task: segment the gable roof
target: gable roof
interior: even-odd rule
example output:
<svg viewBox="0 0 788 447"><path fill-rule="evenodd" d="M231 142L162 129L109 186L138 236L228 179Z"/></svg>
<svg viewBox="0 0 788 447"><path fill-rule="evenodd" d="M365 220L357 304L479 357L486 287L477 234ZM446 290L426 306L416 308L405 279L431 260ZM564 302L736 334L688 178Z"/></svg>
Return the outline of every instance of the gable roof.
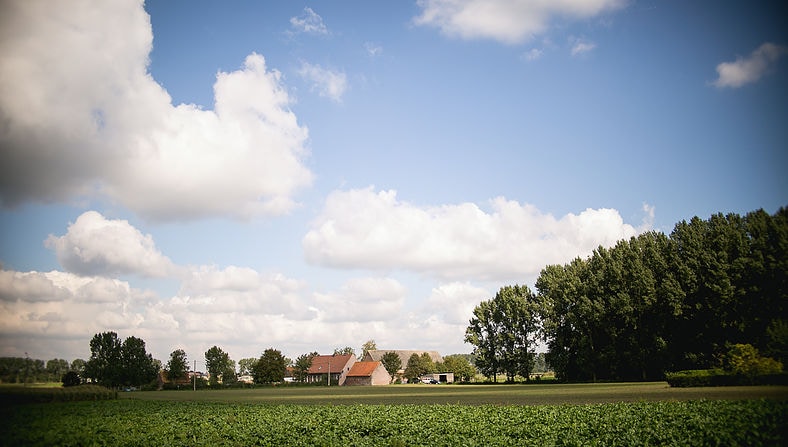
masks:
<svg viewBox="0 0 788 447"><path fill-rule="evenodd" d="M362 361L354 363L350 370L347 374L348 377L367 377L371 376L378 367L383 365L378 361Z"/></svg>
<svg viewBox="0 0 788 447"><path fill-rule="evenodd" d="M341 373L350 361L355 359L355 355L349 354L351 355L320 355L313 357L311 365L307 373L310 374L325 374L329 373L329 366L330 368L330 373Z"/></svg>
<svg viewBox="0 0 788 447"><path fill-rule="evenodd" d="M440 354L436 351L410 350L368 350L364 360L380 361L387 352L394 352L400 357L401 363L401 369L405 369L410 358L414 354L421 355L426 352L431 358L433 362L443 362L443 359Z"/></svg>

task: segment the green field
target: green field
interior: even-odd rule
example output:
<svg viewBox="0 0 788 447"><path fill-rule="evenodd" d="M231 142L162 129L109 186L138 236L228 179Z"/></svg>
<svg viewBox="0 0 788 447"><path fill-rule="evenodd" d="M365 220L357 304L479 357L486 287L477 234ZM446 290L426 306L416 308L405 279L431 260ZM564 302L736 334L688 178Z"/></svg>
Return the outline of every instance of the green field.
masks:
<svg viewBox="0 0 788 447"><path fill-rule="evenodd" d="M366 404L391 404L532 405L585 404L648 401L672 401L706 399L720 399L737 400L762 398L788 400L788 387L782 386L747 387L671 388L664 382L641 383L574 384L506 385L399 385L376 387L268 387L243 390L217 390L141 392L120 393L120 397L126 399L188 401L259 403L272 404L333 405Z"/></svg>
<svg viewBox="0 0 788 447"><path fill-rule="evenodd" d="M15 405L0 405L0 446L24 445L191 446L238 446L255 445L278 446L412 446L605 445L786 445L785 422L788 418L788 387L765 387L672 389L663 382L654 383L549 385L424 385L369 387L271 387L246 390L217 390L120 393L119 400Z"/></svg>

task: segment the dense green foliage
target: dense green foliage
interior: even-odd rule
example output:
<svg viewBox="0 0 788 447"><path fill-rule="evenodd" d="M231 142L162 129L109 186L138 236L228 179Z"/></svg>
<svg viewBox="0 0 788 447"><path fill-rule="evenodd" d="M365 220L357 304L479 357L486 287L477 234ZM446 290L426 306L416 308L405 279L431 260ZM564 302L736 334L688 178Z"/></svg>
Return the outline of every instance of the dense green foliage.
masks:
<svg viewBox="0 0 788 447"><path fill-rule="evenodd" d="M90 401L116 399L118 395L117 391L112 390L98 385L78 385L80 386L60 387L5 387L0 390L0 400L3 406L33 403L69 402L78 401Z"/></svg>
<svg viewBox="0 0 788 447"><path fill-rule="evenodd" d="M204 353L206 367L209 377L209 383L214 386L218 384L220 377L223 383L232 383L236 381L235 364L230 358L228 353L225 352L217 346L213 346Z"/></svg>
<svg viewBox="0 0 788 447"><path fill-rule="evenodd" d="M109 387L115 387L123 385L130 385L137 386L154 381L161 366L146 352L145 343L142 339L132 336L121 342L115 332L105 332L99 334L95 334L90 343L91 357L85 364L84 377L91 379L97 383Z"/></svg>
<svg viewBox="0 0 788 447"><path fill-rule="evenodd" d="M188 378L189 367L187 355L183 349L177 349L171 353L165 370L167 378L170 382L175 383L180 380L184 380Z"/></svg>
<svg viewBox="0 0 788 447"><path fill-rule="evenodd" d="M399 370L402 369L402 361L397 353L392 351L390 351L383 354L381 358L381 362L386 370L392 378L396 377Z"/></svg>
<svg viewBox="0 0 788 447"><path fill-rule="evenodd" d="M295 381L300 382L304 382L308 374L308 371L312 364L313 358L319 354L317 352L313 352L308 354L303 354L298 357L294 363L293 368L293 373Z"/></svg>
<svg viewBox="0 0 788 447"><path fill-rule="evenodd" d="M473 352L476 359L476 368L483 374L497 381L497 373L504 373L508 381L513 381L515 376L528 377L534 367L533 352L536 345L536 334L538 330L538 313L539 307L534 294L527 286L514 285L501 288L494 298L480 303L474 310L466 332L465 341L475 346Z"/></svg>
<svg viewBox="0 0 788 447"><path fill-rule="evenodd" d="M784 422L788 416L788 403L779 401L704 401L620 403L596 405L568 406L359 405L340 406L260 405L217 403L119 400L102 402L20 406L0 409L0 445L130 445L213 446L231 445L292 446L384 446L388 445L437 446L586 445L785 445Z"/></svg>
<svg viewBox="0 0 788 447"><path fill-rule="evenodd" d="M788 209L782 208L773 217L761 210L742 216L717 214L705 221L698 218L678 223L670 236L653 231L622 241L611 248L597 248L588 259L575 259L570 264L546 266L536 283L540 303L543 336L548 344L547 360L559 378L567 380L639 380L662 377L666 371L719 367L719 357L735 344L752 344L766 356L785 362L788 343Z"/></svg>
<svg viewBox="0 0 788 447"><path fill-rule="evenodd" d="M411 355L404 371L404 375L411 384L417 382L422 375L436 372L436 367L432 359L428 353L424 351L421 355L414 353Z"/></svg>
<svg viewBox="0 0 788 447"><path fill-rule="evenodd" d="M84 369L84 360L76 359L70 365L66 360L60 359L52 359L45 362L43 360L37 359L14 357L0 357L0 383L23 383L46 382L57 382L62 380L63 375L70 371L74 372L81 375Z"/></svg>
<svg viewBox="0 0 788 447"><path fill-rule="evenodd" d="M77 386L81 384L81 379L78 373L74 371L69 371L63 375L62 379L62 383L64 387L70 387Z"/></svg>
<svg viewBox="0 0 788 447"><path fill-rule="evenodd" d="M443 358L443 363L435 366L438 372L453 372L455 381L460 382L467 382L474 378L476 374L476 369L471 365L466 356L460 355L448 355Z"/></svg>
<svg viewBox="0 0 788 447"><path fill-rule="evenodd" d="M275 383L282 382L284 379L287 361L280 351L272 348L265 350L254 366L253 372L254 382L259 384L266 383Z"/></svg>

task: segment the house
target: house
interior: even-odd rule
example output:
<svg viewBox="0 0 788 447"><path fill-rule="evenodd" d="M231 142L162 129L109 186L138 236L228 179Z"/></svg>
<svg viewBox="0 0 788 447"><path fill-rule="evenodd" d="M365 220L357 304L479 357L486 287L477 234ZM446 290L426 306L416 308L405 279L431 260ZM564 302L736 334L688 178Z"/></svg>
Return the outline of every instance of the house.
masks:
<svg viewBox="0 0 788 447"><path fill-rule="evenodd" d="M387 385L391 383L391 377L381 362L377 361L361 361L353 364L353 365L346 375L344 385L348 386L365 385Z"/></svg>
<svg viewBox="0 0 788 447"><path fill-rule="evenodd" d="M343 385L347 374L356 361L355 355L350 354L348 355L318 355L313 357L311 365L307 372L306 381L309 383L323 382L327 381L329 385Z"/></svg>
<svg viewBox="0 0 788 447"><path fill-rule="evenodd" d="M368 350L361 361L381 361L384 355L389 352L393 352L397 354L401 361L401 367L399 371L397 371L397 375L403 374L409 360L413 354L421 355L426 352L430 357L434 363L442 363L443 359L440 354L436 351L406 350Z"/></svg>

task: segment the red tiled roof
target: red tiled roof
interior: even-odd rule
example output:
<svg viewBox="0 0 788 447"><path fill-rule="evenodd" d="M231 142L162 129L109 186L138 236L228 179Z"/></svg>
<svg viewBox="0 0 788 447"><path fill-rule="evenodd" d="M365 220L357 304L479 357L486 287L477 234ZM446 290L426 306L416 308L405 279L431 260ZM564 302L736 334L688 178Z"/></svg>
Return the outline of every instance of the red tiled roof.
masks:
<svg viewBox="0 0 788 447"><path fill-rule="evenodd" d="M372 375L375 370L382 363L378 361L367 361L365 362L358 362L354 363L350 370L347 374L348 377L368 377Z"/></svg>
<svg viewBox="0 0 788 447"><path fill-rule="evenodd" d="M327 374L330 364L331 373L341 373L347 364L354 355L319 355L314 357L313 357L311 366L308 371L308 374Z"/></svg>

